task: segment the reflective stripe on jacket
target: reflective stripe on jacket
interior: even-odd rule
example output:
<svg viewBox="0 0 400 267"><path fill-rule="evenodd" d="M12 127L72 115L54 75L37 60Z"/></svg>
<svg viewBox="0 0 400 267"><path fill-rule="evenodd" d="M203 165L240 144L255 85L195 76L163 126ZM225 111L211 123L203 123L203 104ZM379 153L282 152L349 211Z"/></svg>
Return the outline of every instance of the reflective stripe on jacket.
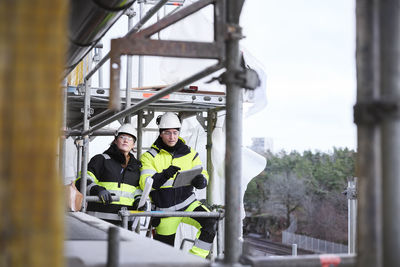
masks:
<svg viewBox="0 0 400 267"><path fill-rule="evenodd" d="M90 211L95 211L115 213L119 211L123 207L128 207L128 209L132 209L132 204L135 198L139 197L143 191L139 189L140 168L141 164L131 153L130 160L127 166L124 169L121 164L122 159L116 146L112 145L104 154L95 155L90 161L88 165L87 180L87 195L97 195L102 186L113 195L120 197L120 201L114 201L109 205L105 205L99 202L89 202L87 210ZM80 186L80 178L75 182L78 189Z"/></svg>

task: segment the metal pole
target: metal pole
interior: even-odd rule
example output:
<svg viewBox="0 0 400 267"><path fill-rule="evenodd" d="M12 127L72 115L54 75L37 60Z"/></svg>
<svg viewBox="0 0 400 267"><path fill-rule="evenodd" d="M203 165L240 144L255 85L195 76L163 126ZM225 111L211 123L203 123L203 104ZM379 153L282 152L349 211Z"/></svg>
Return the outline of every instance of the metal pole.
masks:
<svg viewBox="0 0 400 267"><path fill-rule="evenodd" d="M81 172L82 151L83 143L82 139L78 139L74 141L76 142L75 143L77 148L77 172L76 177L79 177L79 173Z"/></svg>
<svg viewBox="0 0 400 267"><path fill-rule="evenodd" d="M157 14L156 19L157 17L157 23L160 19L160 13L159 15L160 11L158 11ZM160 37L160 32L157 33L158 40L162 39L160 38L161 36Z"/></svg>
<svg viewBox="0 0 400 267"><path fill-rule="evenodd" d="M348 204L348 253L351 254L356 253L356 237L357 207L356 182L356 179L357 178L353 177L349 179L348 184L347 192Z"/></svg>
<svg viewBox="0 0 400 267"><path fill-rule="evenodd" d="M98 43L97 45L96 43L94 50L95 48L95 54L93 60L97 64L102 58L102 51L103 45L102 43ZM98 84L99 88L102 88L103 86L103 70L100 68L98 71Z"/></svg>
<svg viewBox="0 0 400 267"><path fill-rule="evenodd" d="M131 105L131 98L132 78L132 61L133 57L131 55L127 55L127 59L126 84L126 102L125 109L129 108ZM132 29L133 25L133 18L135 14L133 8L129 8L126 13L128 17L128 32ZM127 123L131 123L131 116L126 116L124 122Z"/></svg>
<svg viewBox="0 0 400 267"><path fill-rule="evenodd" d="M380 136L379 127L376 122L371 122L359 121L355 112L355 122L357 125L358 148L356 168L356 175L358 178L358 193L359 198L358 202L357 241L357 267L382 267L382 228L381 199L382 195L381 186L381 171ZM356 38L357 84L357 105L373 101L379 99L379 32L378 1L374 0L357 0L356 5Z"/></svg>
<svg viewBox="0 0 400 267"><path fill-rule="evenodd" d="M136 104L125 110L119 112L115 114L101 122L95 125L89 129L83 131L82 135L90 134L94 131L99 129L106 125L127 115L127 114L131 114L145 107L149 104L154 102L155 100L159 99L168 94L176 91L182 88L186 85L198 80L211 74L221 69L222 65L218 63L205 69L197 73L162 90L150 97L140 101Z"/></svg>
<svg viewBox="0 0 400 267"><path fill-rule="evenodd" d="M223 241L222 236L220 232L222 228L221 227L222 223L223 225L223 220L221 219L222 220L218 220L216 226L216 258L221 258L221 253L222 255L221 249Z"/></svg>
<svg viewBox="0 0 400 267"><path fill-rule="evenodd" d="M99 88L103 88L103 70L100 68L98 71L98 82ZM100 60L102 57L102 48L98 48L98 53Z"/></svg>
<svg viewBox="0 0 400 267"><path fill-rule="evenodd" d="M292 244L292 256L297 256L297 244Z"/></svg>
<svg viewBox="0 0 400 267"><path fill-rule="evenodd" d="M107 263L107 267L119 267L120 245L119 228L117 227L111 227L109 228L108 237L108 244Z"/></svg>
<svg viewBox="0 0 400 267"><path fill-rule="evenodd" d="M139 160L142 153L142 135L143 115L143 110L138 111L137 120L137 143L136 147L137 151L137 157ZM143 85L143 74L144 60L143 56L139 56L138 59L138 88L141 88ZM142 20L142 17L144 9L144 3L140 1L139 6L139 19ZM139 226L140 224L140 220L138 224ZM158 16L158 11L157 14Z"/></svg>
<svg viewBox="0 0 400 267"><path fill-rule="evenodd" d="M137 136L136 147L137 153L137 157L139 160L142 153L142 147L143 143L142 140L142 136L143 116L143 110L139 110L137 114Z"/></svg>
<svg viewBox="0 0 400 267"><path fill-rule="evenodd" d="M388 114L382 122L381 127L382 169L383 178L382 176L383 208L383 266L398 266L400 263L400 234L399 230L400 224L400 142L400 120L397 112L396 114ZM380 73L381 77L380 83L381 97L383 101L393 102L399 111L400 89L400 53L399 49L400 45L400 0L393 0L391 1L380 1L380 65L381 69Z"/></svg>
<svg viewBox="0 0 400 267"><path fill-rule="evenodd" d="M138 59L138 86L140 89L143 85L143 76L144 62L144 58L143 56L139 56ZM142 16L144 8L144 3L142 2L140 2L139 7L139 11L140 21L142 18Z"/></svg>
<svg viewBox="0 0 400 267"><path fill-rule="evenodd" d="M87 172L88 156L89 142L89 138L88 134L84 134L86 135L83 135L83 145L81 175L80 192L82 193L83 197L82 203L83 203L82 207L82 211L85 212L86 210L86 198L87 178L86 174ZM90 89L87 81L86 80L85 85L85 89L84 108L83 123L84 121L83 130L86 131L89 129L89 123L88 118L89 120L90 102Z"/></svg>
<svg viewBox="0 0 400 267"><path fill-rule="evenodd" d="M59 148L61 157L59 157L59 169L62 176L63 181L64 181L66 174L65 169L66 161L66 147L67 143L65 134L62 134L59 140L60 144ZM67 83L66 79L64 79L63 84L63 88L62 101L63 105L62 122L62 128L66 130L67 124Z"/></svg>
<svg viewBox="0 0 400 267"><path fill-rule="evenodd" d="M210 110L207 113L207 143L206 147L207 151L207 171L209 175L209 179L207 189L207 203L210 205L214 204L213 197L212 198L213 184L212 186L213 179L213 175L212 154L212 132L214 128L214 117L216 113Z"/></svg>
<svg viewBox="0 0 400 267"><path fill-rule="evenodd" d="M139 211L135 212L129 211L128 212L126 216L131 217L145 217L147 216L164 218L162 217L186 217L217 218L223 218L224 214L223 213L215 212L201 212L197 211L193 212L179 211Z"/></svg>
<svg viewBox="0 0 400 267"><path fill-rule="evenodd" d="M226 179L225 192L226 216L225 223L225 253L224 264L233 266L237 265L242 252L241 235L240 201L241 193L241 169L242 161L241 157L242 141L242 90L235 80L232 78L226 81L227 104L226 105L226 143L225 166L225 175ZM226 43L226 65L227 73L232 74L240 69L239 50L239 36L241 36L240 28L238 26L241 9L244 1L233 0L226 1L227 9L227 18L229 37Z"/></svg>
<svg viewBox="0 0 400 267"><path fill-rule="evenodd" d="M128 229L128 221L129 217L124 215L125 214L121 214L122 220L122 228L127 229Z"/></svg>
<svg viewBox="0 0 400 267"><path fill-rule="evenodd" d="M103 130L98 130L91 133L91 136L114 136L115 132L116 131L112 129L108 130L105 130L101 129ZM69 136L81 136L81 133L83 132L76 130L71 130L73 131L68 131L65 133Z"/></svg>

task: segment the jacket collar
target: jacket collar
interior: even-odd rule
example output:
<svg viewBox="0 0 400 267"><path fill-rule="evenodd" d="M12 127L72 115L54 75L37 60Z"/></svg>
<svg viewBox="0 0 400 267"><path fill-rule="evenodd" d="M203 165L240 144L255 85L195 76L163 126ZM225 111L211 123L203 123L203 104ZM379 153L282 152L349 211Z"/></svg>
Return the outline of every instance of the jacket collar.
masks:
<svg viewBox="0 0 400 267"><path fill-rule="evenodd" d="M112 145L103 153L110 155L109 156L118 162L122 164L126 163L125 162L125 155L120 151L115 143L110 144ZM129 153L130 157L127 167L131 169L138 165L138 166L142 165L140 163L131 152Z"/></svg>

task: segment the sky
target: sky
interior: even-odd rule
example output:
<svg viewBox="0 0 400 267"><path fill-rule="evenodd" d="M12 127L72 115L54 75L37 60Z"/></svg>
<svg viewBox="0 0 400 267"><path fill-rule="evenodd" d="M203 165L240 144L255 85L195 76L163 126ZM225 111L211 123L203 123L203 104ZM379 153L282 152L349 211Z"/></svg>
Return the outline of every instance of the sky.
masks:
<svg viewBox="0 0 400 267"><path fill-rule="evenodd" d="M288 152L295 150L300 152L307 150L330 152L334 147L356 149L356 127L353 121L353 109L356 99L355 46L355 0L267 0L263 1L247 0L244 5L240 22L245 38L240 42L263 64L267 77L267 104L263 111L244 120L244 145L250 145L252 137L265 137L275 153L283 149Z"/></svg>

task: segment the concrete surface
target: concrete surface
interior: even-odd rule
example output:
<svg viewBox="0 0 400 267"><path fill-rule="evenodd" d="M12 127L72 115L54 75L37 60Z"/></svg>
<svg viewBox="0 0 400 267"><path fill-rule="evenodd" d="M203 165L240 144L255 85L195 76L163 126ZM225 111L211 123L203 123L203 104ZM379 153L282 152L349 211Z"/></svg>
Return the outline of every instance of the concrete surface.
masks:
<svg viewBox="0 0 400 267"><path fill-rule="evenodd" d="M70 212L66 214L66 236L64 252L67 267L100 267L107 266L108 232L109 227L115 227L115 226L92 216L79 212ZM196 256L187 253L147 237L141 236L134 232L125 229L119 228L120 238L120 245L119 267L138 266L191 266L195 267L199 266L211 266L211 262Z"/></svg>

